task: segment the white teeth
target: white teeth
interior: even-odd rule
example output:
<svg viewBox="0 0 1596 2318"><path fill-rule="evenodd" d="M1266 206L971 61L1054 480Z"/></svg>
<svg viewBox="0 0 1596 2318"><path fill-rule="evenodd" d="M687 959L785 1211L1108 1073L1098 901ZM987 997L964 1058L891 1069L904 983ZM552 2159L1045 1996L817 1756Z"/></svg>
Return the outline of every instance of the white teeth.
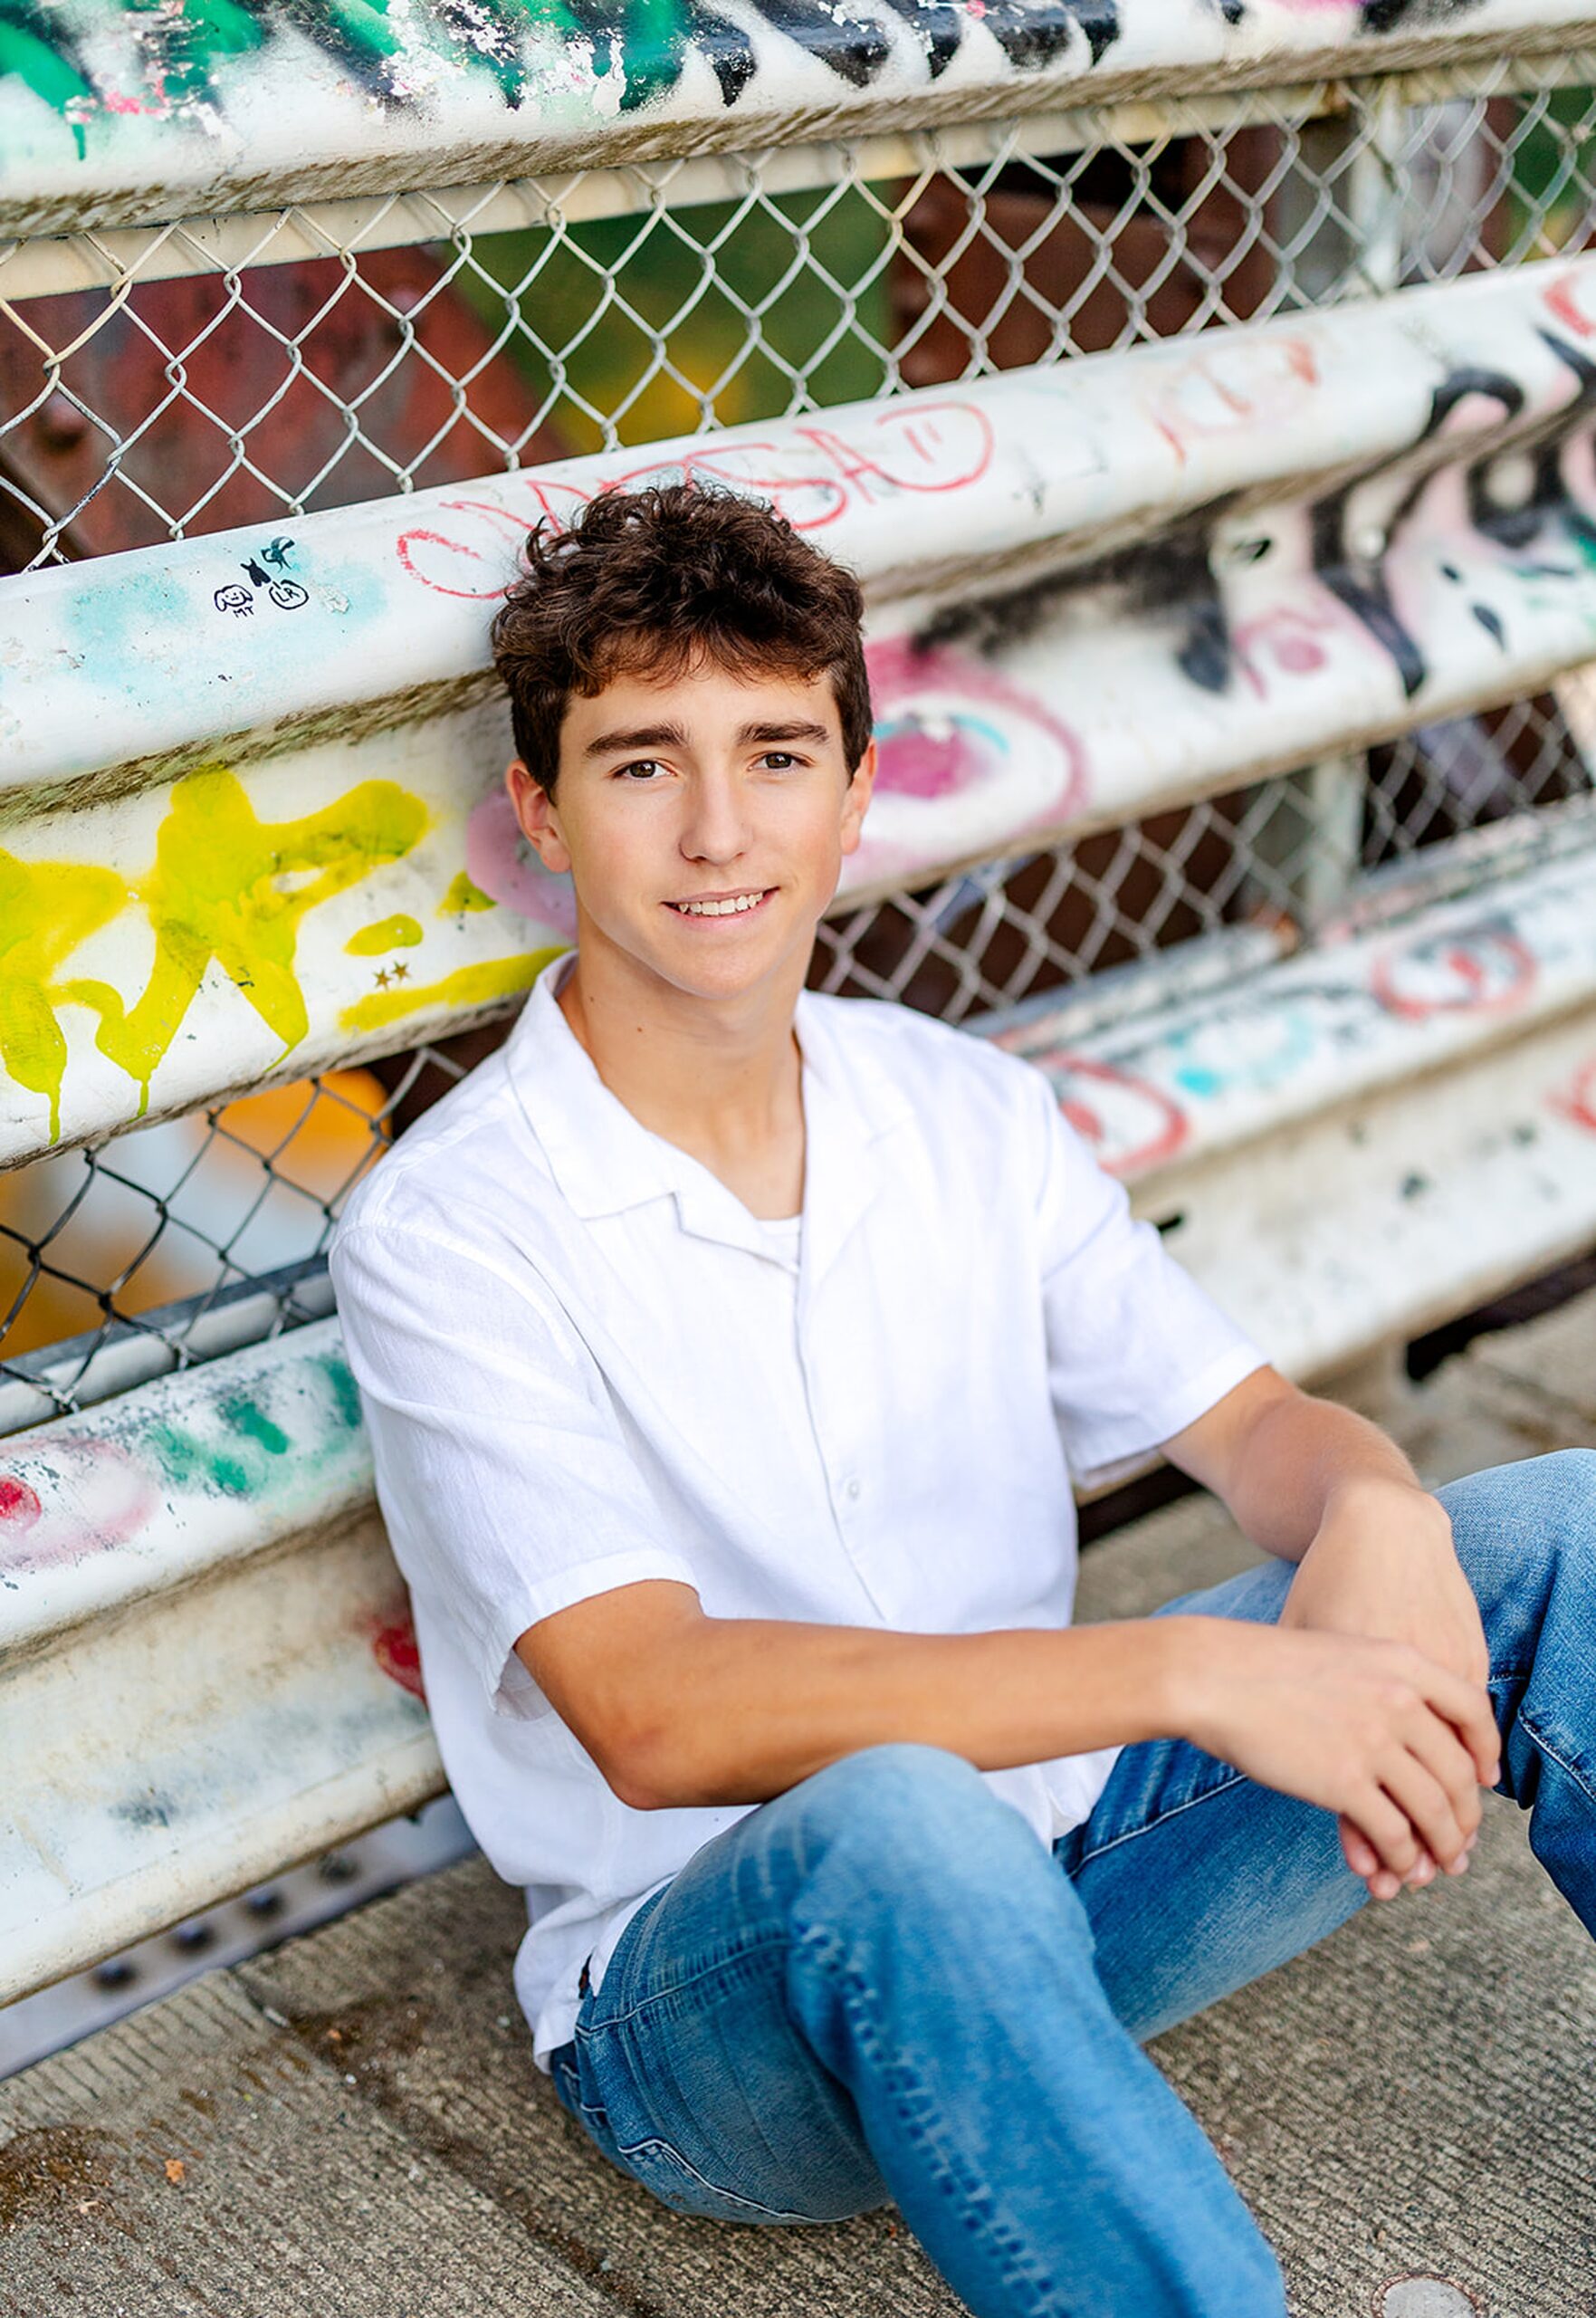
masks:
<svg viewBox="0 0 1596 2318"><path fill-rule="evenodd" d="M763 897L762 891L722 901L683 902L672 905L679 913L701 915L717 915L736 914L757 906Z"/></svg>

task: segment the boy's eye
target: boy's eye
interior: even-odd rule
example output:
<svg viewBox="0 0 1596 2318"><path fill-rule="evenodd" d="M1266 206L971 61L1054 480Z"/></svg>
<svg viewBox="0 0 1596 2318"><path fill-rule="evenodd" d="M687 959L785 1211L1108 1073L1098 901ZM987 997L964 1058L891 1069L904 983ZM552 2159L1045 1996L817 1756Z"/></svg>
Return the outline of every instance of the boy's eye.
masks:
<svg viewBox="0 0 1596 2318"><path fill-rule="evenodd" d="M662 770L657 760L638 760L618 768L616 777L625 779L635 775L648 776Z"/></svg>
<svg viewBox="0 0 1596 2318"><path fill-rule="evenodd" d="M798 760L791 753L780 751L772 751L765 753L761 760L762 762L776 769L786 769L797 763Z"/></svg>

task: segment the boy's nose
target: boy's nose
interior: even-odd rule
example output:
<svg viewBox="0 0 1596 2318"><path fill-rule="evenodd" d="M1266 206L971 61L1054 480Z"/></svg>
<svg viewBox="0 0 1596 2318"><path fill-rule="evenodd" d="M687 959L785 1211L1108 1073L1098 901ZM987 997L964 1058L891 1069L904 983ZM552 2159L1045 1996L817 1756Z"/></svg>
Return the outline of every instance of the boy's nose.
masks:
<svg viewBox="0 0 1596 2318"><path fill-rule="evenodd" d="M680 840L684 855L693 859L722 861L734 859L745 849L747 841L746 818L740 795L731 783L710 782L694 787Z"/></svg>

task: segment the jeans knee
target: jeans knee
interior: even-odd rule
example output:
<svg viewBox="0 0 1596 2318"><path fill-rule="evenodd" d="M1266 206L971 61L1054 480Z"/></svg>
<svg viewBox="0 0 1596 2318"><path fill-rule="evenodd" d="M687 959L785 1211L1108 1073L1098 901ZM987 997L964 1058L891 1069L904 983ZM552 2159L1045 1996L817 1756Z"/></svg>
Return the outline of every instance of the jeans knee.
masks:
<svg viewBox="0 0 1596 2318"><path fill-rule="evenodd" d="M933 1745L905 1741L877 1744L839 1759L802 1783L802 1827L810 1857L825 1856L833 1873L850 1875L877 1901L897 1898L907 1903L954 1898L963 1889L999 1894L1031 1864L1057 1874L1027 1824L963 1756Z"/></svg>
<svg viewBox="0 0 1596 2318"><path fill-rule="evenodd" d="M1571 1579L1588 1589L1596 1580L1596 1449L1571 1448L1528 1461L1542 1470L1535 1476L1533 1503L1542 1509L1542 1517L1554 1541L1560 1576L1565 1583Z"/></svg>
<svg viewBox="0 0 1596 2318"><path fill-rule="evenodd" d="M1495 1667L1503 1674L1524 1668L1551 1633L1568 1642L1587 1629L1596 1601L1596 1451L1572 1448L1480 1470L1437 1491L1450 1517L1458 1558L1480 1606Z"/></svg>
<svg viewBox="0 0 1596 2318"><path fill-rule="evenodd" d="M1530 1461L1547 1469L1548 1487L1588 1540L1596 1537L1596 1448L1569 1447Z"/></svg>
<svg viewBox="0 0 1596 2318"><path fill-rule="evenodd" d="M972 1764L951 1750L918 1741L879 1742L837 1759L803 1782L808 1817L821 1824L833 1820L852 1828L866 1824L885 1836L897 1833L922 1834L929 1828L946 1825L950 1812L960 1815L988 1797L989 1791Z"/></svg>
<svg viewBox="0 0 1596 2318"><path fill-rule="evenodd" d="M1460 1554L1474 1547L1520 1552L1538 1542L1562 1552L1596 1554L1596 1449L1569 1448L1486 1469L1448 1484L1437 1492L1451 1518Z"/></svg>

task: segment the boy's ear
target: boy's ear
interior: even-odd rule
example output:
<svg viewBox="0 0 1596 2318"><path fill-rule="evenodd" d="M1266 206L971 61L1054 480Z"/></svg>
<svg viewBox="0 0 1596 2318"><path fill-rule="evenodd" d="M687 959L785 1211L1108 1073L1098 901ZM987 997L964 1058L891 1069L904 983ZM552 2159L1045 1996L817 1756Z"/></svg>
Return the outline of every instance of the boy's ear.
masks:
<svg viewBox="0 0 1596 2318"><path fill-rule="evenodd" d="M872 737L854 773L845 796L841 834L841 848L845 855L854 853L860 841L862 822L872 795L877 769L878 752L876 741Z"/></svg>
<svg viewBox="0 0 1596 2318"><path fill-rule="evenodd" d="M556 874L569 870L571 865L549 792L530 772L523 761L515 757L507 767L505 783L522 831L538 854L544 867Z"/></svg>

